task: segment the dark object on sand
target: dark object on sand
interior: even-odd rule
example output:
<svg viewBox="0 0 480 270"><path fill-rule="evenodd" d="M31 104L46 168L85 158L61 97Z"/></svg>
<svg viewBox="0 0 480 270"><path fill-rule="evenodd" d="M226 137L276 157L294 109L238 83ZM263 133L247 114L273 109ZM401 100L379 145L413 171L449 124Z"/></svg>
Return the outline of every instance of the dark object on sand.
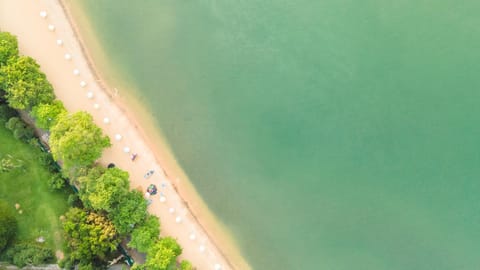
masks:
<svg viewBox="0 0 480 270"><path fill-rule="evenodd" d="M157 188L154 184L150 184L148 188L147 187L147 192L151 194L149 195L155 195L157 192Z"/></svg>
<svg viewBox="0 0 480 270"><path fill-rule="evenodd" d="M113 168L115 167L115 164L113 163L109 163L111 164L108 164L107 168L110 168L108 169Z"/></svg>
<svg viewBox="0 0 480 270"><path fill-rule="evenodd" d="M145 179L150 177L152 174L153 176L154 170L151 170L147 172L144 176Z"/></svg>

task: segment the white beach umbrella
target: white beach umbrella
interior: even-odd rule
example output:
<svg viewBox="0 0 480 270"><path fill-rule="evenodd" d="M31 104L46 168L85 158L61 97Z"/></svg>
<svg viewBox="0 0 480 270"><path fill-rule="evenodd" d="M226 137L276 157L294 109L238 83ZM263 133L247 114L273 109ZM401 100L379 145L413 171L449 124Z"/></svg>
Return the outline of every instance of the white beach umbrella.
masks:
<svg viewBox="0 0 480 270"><path fill-rule="evenodd" d="M48 25L48 30L51 31L55 31L55 26L51 24Z"/></svg>
<svg viewBox="0 0 480 270"><path fill-rule="evenodd" d="M70 54L66 53L64 56L65 59L67 60L71 60L72 56Z"/></svg>
<svg viewBox="0 0 480 270"><path fill-rule="evenodd" d="M81 80L80 85L82 88L86 86L88 84L84 81L82 81Z"/></svg>
<svg viewBox="0 0 480 270"><path fill-rule="evenodd" d="M100 107L100 105L96 103L94 105L93 103L93 107L96 109L99 109Z"/></svg>
<svg viewBox="0 0 480 270"><path fill-rule="evenodd" d="M160 202L164 203L166 201L166 197L164 196L160 196Z"/></svg>
<svg viewBox="0 0 480 270"><path fill-rule="evenodd" d="M92 99L94 96L93 92L89 91L88 93L87 91L87 97L88 99Z"/></svg>
<svg viewBox="0 0 480 270"><path fill-rule="evenodd" d="M169 213L173 214L175 211L175 209L171 207L170 209L169 207Z"/></svg>
<svg viewBox="0 0 480 270"><path fill-rule="evenodd" d="M77 76L81 73L80 72L78 69L74 69L73 72L74 75Z"/></svg>
<svg viewBox="0 0 480 270"><path fill-rule="evenodd" d="M216 263L214 266L214 269L217 270L221 270L222 268L220 264Z"/></svg>
<svg viewBox="0 0 480 270"><path fill-rule="evenodd" d="M196 235L193 233L191 233L189 237L191 239L189 240L193 240L192 241L196 239Z"/></svg>
<svg viewBox="0 0 480 270"><path fill-rule="evenodd" d="M182 222L182 218L179 216L177 216L175 220L177 224L178 223L181 223Z"/></svg>
<svg viewBox="0 0 480 270"><path fill-rule="evenodd" d="M122 139L122 135L118 134L115 135L115 140L120 141Z"/></svg>
<svg viewBox="0 0 480 270"><path fill-rule="evenodd" d="M124 147L123 150L125 153L129 153L130 152L130 148L128 147Z"/></svg>
<svg viewBox="0 0 480 270"><path fill-rule="evenodd" d="M44 20L47 16L47 12L45 11L41 11L40 13L40 17L44 18Z"/></svg>
<svg viewBox="0 0 480 270"><path fill-rule="evenodd" d="M151 194L148 192L147 191L144 195L144 197L148 199L149 198Z"/></svg>
<svg viewBox="0 0 480 270"><path fill-rule="evenodd" d="M63 40L59 39L57 39L56 43L58 46L62 46L63 44Z"/></svg>
<svg viewBox="0 0 480 270"><path fill-rule="evenodd" d="M205 246L204 245L200 245L199 247L199 251L202 252L206 251L205 250Z"/></svg>
<svg viewBox="0 0 480 270"><path fill-rule="evenodd" d="M110 123L110 119L107 117L106 116L103 120L103 121L105 124L109 124Z"/></svg>

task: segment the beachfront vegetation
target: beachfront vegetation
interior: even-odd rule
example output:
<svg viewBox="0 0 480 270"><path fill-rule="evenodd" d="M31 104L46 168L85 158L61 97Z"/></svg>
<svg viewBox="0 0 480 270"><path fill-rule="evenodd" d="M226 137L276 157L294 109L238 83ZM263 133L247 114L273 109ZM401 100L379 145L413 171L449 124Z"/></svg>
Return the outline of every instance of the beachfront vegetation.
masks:
<svg viewBox="0 0 480 270"><path fill-rule="evenodd" d="M128 244L128 246L136 249L141 252L146 253L153 245L158 239L160 231L160 224L158 219L156 216L148 215L144 223L141 225L135 228L131 234L131 240Z"/></svg>
<svg viewBox="0 0 480 270"><path fill-rule="evenodd" d="M60 115L68 113L67 112L62 102L58 100L56 100L51 103L45 104L40 104L32 108L31 115L35 120L36 126L43 129L50 130L51 127L56 124Z"/></svg>
<svg viewBox="0 0 480 270"><path fill-rule="evenodd" d="M89 265L94 262L104 261L109 253L115 250L120 240L114 225L104 215L91 211L87 212L86 210L77 208L72 208L66 213L63 225L69 253L69 261L65 261L65 268L69 268L78 262L81 265Z"/></svg>
<svg viewBox="0 0 480 270"><path fill-rule="evenodd" d="M109 217L112 221L117 229L120 235L126 235L132 232L133 228L139 224L143 224L147 214L147 203L142 194L137 190L132 190L125 195L120 198L117 206L109 213ZM156 225L158 231L159 227L158 221ZM158 238L158 233L156 235Z"/></svg>
<svg viewBox="0 0 480 270"><path fill-rule="evenodd" d="M165 270L173 268L176 263L176 258L182 253L182 249L176 241L176 240L170 237L165 237L156 242L150 249L147 254L145 265L147 269L152 270Z"/></svg>
<svg viewBox="0 0 480 270"><path fill-rule="evenodd" d="M17 229L17 222L12 210L11 209L7 204L5 201L0 201L0 250L1 252L14 237L16 233Z"/></svg>
<svg viewBox="0 0 480 270"><path fill-rule="evenodd" d="M117 206L119 201L128 194L129 190L129 173L118 168L110 168L98 177L94 176L90 174L84 177L79 178L78 181L80 184L80 190L79 195L86 208L92 209L98 211L104 210L102 211L110 212Z"/></svg>
<svg viewBox="0 0 480 270"><path fill-rule="evenodd" d="M54 259L54 250L61 253L65 238L65 258L59 263L66 269L72 269L76 264L80 270L103 269L120 242L130 233L132 241L128 245L148 254L145 265L136 265L131 269L180 269L184 270L193 269L188 261L177 264L176 260L182 251L175 239L168 237L159 239L160 225L158 218L146 214L147 203L139 191L129 191L128 173L117 168L107 169L94 164L106 147L110 146L110 141L93 122L92 116L84 112L68 114L61 102L54 99L53 88L32 58L19 56L16 37L0 31L0 142L0 197L7 201L4 211L0 203L0 258L20 266L50 262ZM33 131L24 121L27 112L34 118L37 127L50 131L49 144L53 155L39 150L39 141L33 137ZM64 176L71 177L70 182L80 188L80 194L69 194ZM56 161L60 161L64 168L60 171ZM67 197L72 208L68 211ZM64 238L59 233L62 226ZM21 110L20 114L13 109ZM66 212L65 216L58 217Z"/></svg>
<svg viewBox="0 0 480 270"><path fill-rule="evenodd" d="M40 71L39 66L33 58L24 56L21 56L17 58L11 58L7 63L7 64L0 67L0 87L6 92L5 96L10 106L15 109L26 110L30 110L33 106L44 103L50 103L55 99L52 86L48 81L44 73Z"/></svg>
<svg viewBox="0 0 480 270"><path fill-rule="evenodd" d="M108 137L104 135L101 129L94 123L91 115L85 112L76 112L78 113L61 115L55 125L51 128L50 141L50 145L54 160L62 160L64 170L69 174L73 170L90 165L101 156L103 149L111 145Z"/></svg>
<svg viewBox="0 0 480 270"><path fill-rule="evenodd" d="M187 260L183 260L180 264L180 270L194 270L194 268L192 264L188 261Z"/></svg>
<svg viewBox="0 0 480 270"><path fill-rule="evenodd" d="M18 48L18 44L17 40L15 36L7 32L0 32L0 67L6 64L8 60L14 57L17 57L19 53Z"/></svg>

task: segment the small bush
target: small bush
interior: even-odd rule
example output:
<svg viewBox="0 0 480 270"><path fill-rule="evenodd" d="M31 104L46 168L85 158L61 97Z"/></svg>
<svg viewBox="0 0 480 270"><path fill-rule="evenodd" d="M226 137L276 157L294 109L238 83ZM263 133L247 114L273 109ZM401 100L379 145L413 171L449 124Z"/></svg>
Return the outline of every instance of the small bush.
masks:
<svg viewBox="0 0 480 270"><path fill-rule="evenodd" d="M194 268L192 264L187 260L182 260L182 262L181 262L179 270L193 270Z"/></svg>
<svg viewBox="0 0 480 270"><path fill-rule="evenodd" d="M6 122L5 127L13 132L13 134L16 139L20 139L26 141L27 141L33 137L34 133L32 128L28 126L18 117L12 117Z"/></svg>
<svg viewBox="0 0 480 270"><path fill-rule="evenodd" d="M19 267L22 267L26 265L38 265L47 263L52 262L54 258L54 254L52 250L48 248L35 244L24 243L20 243L15 245L6 252L7 260Z"/></svg>
<svg viewBox="0 0 480 270"><path fill-rule="evenodd" d="M58 174L54 174L49 180L48 184L51 190L60 190L64 188L66 183L65 179L64 179L60 173L56 173Z"/></svg>
<svg viewBox="0 0 480 270"><path fill-rule="evenodd" d="M68 196L68 204L72 207L81 207L82 205L82 204L79 198L78 194L74 193Z"/></svg>

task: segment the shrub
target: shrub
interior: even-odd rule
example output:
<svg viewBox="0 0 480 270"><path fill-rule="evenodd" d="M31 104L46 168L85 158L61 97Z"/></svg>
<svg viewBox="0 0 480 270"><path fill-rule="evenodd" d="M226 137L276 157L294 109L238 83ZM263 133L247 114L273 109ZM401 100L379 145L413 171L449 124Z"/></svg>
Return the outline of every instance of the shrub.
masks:
<svg viewBox="0 0 480 270"><path fill-rule="evenodd" d="M47 263L52 262L54 258L54 254L52 250L48 248L35 244L25 243L17 244L8 250L6 254L7 260L21 268L26 265L38 265Z"/></svg>
<svg viewBox="0 0 480 270"><path fill-rule="evenodd" d="M186 260L182 260L181 264L180 262L180 268L178 269L183 270L193 270L194 268L192 264L188 261Z"/></svg>
<svg viewBox="0 0 480 270"><path fill-rule="evenodd" d="M6 122L5 127L13 132L13 134L16 139L20 139L26 141L27 141L32 138L34 134L33 129L28 126L18 117L12 117Z"/></svg>
<svg viewBox="0 0 480 270"><path fill-rule="evenodd" d="M60 190L64 188L66 183L65 179L64 179L60 173L55 173L57 174L52 175L52 177L50 178L48 183L49 187L53 190Z"/></svg>
<svg viewBox="0 0 480 270"><path fill-rule="evenodd" d="M73 193L68 196L68 204L72 207L82 207L82 203L80 199L79 198L78 194L74 193Z"/></svg>

